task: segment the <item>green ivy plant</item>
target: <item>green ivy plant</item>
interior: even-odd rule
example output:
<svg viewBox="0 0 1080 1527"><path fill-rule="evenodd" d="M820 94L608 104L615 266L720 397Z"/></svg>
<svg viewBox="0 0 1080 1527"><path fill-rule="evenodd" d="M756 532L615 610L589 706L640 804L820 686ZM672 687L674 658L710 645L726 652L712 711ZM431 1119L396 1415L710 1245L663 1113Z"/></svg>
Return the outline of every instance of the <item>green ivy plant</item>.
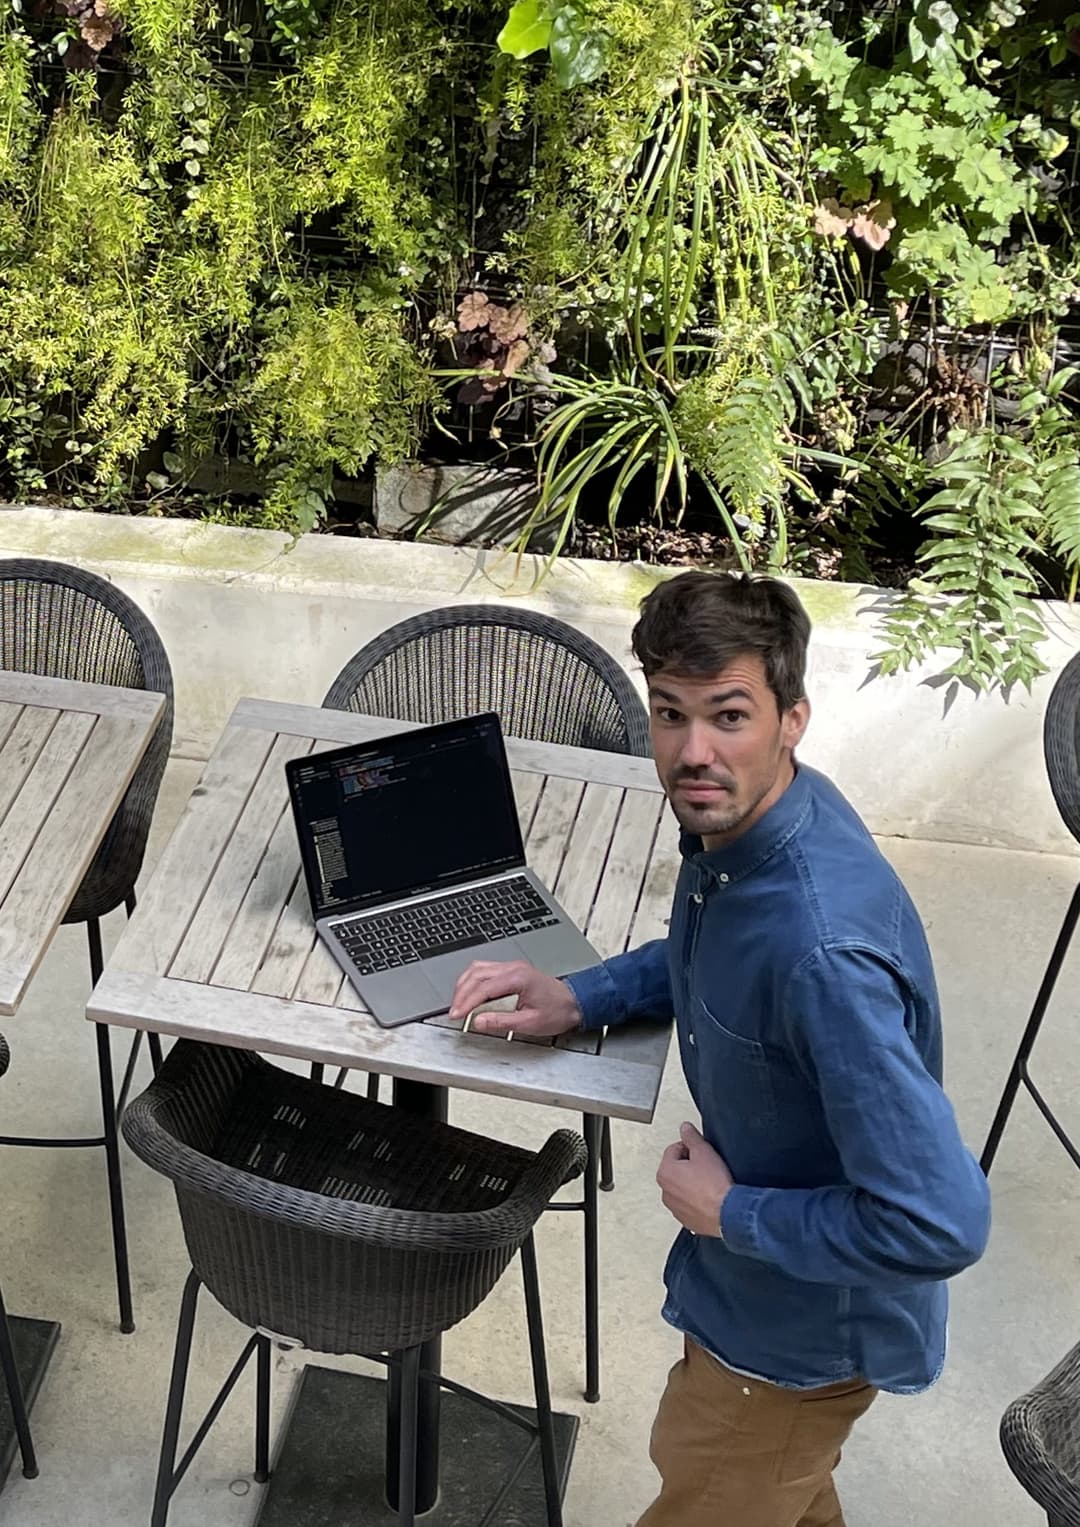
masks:
<svg viewBox="0 0 1080 1527"><path fill-rule="evenodd" d="M946 0L918 0L907 28L907 41L885 66L869 63L825 25L790 55L796 82L818 103L821 131L811 155L811 166L827 194L819 204L816 226L820 235L841 239L853 236L875 251L887 247L893 258L887 280L898 297L908 300L925 291L941 298L946 318L959 324L998 322L1023 309L1022 292L1015 288L996 256L1017 218L1034 212L1037 184L1014 150L1020 122L978 76L979 43Z"/></svg>
<svg viewBox="0 0 1080 1527"><path fill-rule="evenodd" d="M574 0L516 0L497 38L498 48L519 61L545 49L549 54L554 75L561 89L568 90L599 78L607 66L609 39L591 20L586 10Z"/></svg>

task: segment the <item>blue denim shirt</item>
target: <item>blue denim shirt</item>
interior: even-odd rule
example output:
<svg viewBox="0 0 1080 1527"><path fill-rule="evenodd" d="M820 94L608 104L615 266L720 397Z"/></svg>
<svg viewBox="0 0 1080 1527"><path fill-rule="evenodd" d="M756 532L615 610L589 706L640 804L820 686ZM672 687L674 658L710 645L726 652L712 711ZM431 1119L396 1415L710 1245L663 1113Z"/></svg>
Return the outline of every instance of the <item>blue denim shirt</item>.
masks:
<svg viewBox="0 0 1080 1527"><path fill-rule="evenodd" d="M911 1393L929 1386L941 1372L946 1341L947 1279L980 1257L989 1232L989 1193L983 1174L960 1138L954 1113L941 1087L942 1049L939 1003L925 934L910 898L851 806L825 776L801 765L790 788L743 836L712 852L687 834L668 937L569 978L588 1028L675 1014L683 1064L706 1138L728 1163L736 1184L723 1201L720 1239L680 1232L667 1262L665 1317L726 1365L786 1387L811 1388L857 1377L886 1390Z"/></svg>

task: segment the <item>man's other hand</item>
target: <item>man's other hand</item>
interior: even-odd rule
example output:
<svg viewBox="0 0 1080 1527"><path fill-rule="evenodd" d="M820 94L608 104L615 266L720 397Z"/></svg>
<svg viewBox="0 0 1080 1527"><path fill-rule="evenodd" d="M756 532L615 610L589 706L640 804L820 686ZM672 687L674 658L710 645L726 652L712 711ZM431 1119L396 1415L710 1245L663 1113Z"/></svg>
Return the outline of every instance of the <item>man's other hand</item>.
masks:
<svg viewBox="0 0 1080 1527"><path fill-rule="evenodd" d="M728 1166L692 1124L684 1123L680 1130L680 1141L665 1149L656 1177L664 1205L685 1228L700 1236L720 1236L721 1207L728 1191L734 1184Z"/></svg>

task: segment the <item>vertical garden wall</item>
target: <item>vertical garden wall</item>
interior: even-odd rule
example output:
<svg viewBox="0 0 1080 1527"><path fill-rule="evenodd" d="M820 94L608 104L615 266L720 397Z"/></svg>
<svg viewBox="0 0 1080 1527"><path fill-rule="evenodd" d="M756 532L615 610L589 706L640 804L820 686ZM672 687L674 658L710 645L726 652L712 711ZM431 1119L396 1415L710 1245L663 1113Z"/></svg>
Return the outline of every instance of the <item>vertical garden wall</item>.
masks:
<svg viewBox="0 0 1080 1527"><path fill-rule="evenodd" d="M656 525L681 527L727 563L916 585L892 621L887 667L954 645L960 673L1006 684L1036 671L1037 594L1074 595L1080 558L1080 478L1073 364L1080 258L1076 243L1080 22L1065 3L718 4L715 0L524 0L229 0L6 0L0 71L0 490L8 496L129 512L198 513L300 531L343 517L334 498L383 463L430 458L539 465L539 515L553 520L559 550L614 541L643 552Z"/></svg>

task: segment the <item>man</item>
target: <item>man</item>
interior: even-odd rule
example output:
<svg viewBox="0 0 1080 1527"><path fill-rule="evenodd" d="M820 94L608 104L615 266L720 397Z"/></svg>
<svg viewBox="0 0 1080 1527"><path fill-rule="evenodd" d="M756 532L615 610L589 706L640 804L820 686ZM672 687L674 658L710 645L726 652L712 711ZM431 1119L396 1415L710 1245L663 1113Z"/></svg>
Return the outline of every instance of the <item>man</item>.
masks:
<svg viewBox="0 0 1080 1527"><path fill-rule="evenodd" d="M474 1028L497 1035L512 1029L544 1036L674 1013L688 1085L703 1122L665 1150L657 1176L664 1203L682 1227L667 1263L664 1317L685 1335L685 1355L673 1370L654 1425L651 1453L663 1483L638 1527L844 1527L832 1474L848 1431L881 1389L914 1394L936 1381L945 1358L946 1280L982 1255L989 1229L988 1186L961 1139L941 1082L940 1014L929 950L914 906L853 809L825 777L795 760L810 715L803 682L810 623L794 592L776 580L690 572L662 584L644 600L632 645L647 678L655 765L682 830L682 861L668 937L560 982L525 965L474 964L459 981L452 1011L461 1016L499 997L517 996L516 1012L477 1014Z"/></svg>

